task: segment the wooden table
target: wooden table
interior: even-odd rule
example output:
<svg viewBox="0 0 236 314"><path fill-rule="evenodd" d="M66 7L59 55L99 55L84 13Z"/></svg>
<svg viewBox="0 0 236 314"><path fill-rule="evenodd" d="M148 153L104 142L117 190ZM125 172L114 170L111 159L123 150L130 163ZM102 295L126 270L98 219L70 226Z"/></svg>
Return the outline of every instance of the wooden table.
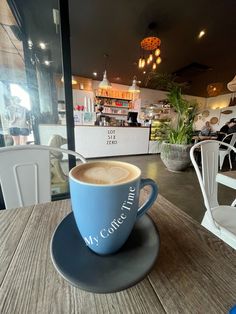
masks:
<svg viewBox="0 0 236 314"><path fill-rule="evenodd" d="M216 176L216 181L221 184L225 185L231 188L236 189L236 171L228 171L226 172L218 173Z"/></svg>
<svg viewBox="0 0 236 314"><path fill-rule="evenodd" d="M55 270L50 257L50 242L53 232L58 224L70 211L70 201L66 200L19 209L1 211L0 216L0 314L7 313L13 314L26 313L120 313L189 313L226 313L236 302L236 252L225 244L180 210L161 196L160 196L150 211L150 215L159 228L161 240L160 254L152 271L143 281L128 289L114 294L96 294L83 291L67 283Z"/></svg>

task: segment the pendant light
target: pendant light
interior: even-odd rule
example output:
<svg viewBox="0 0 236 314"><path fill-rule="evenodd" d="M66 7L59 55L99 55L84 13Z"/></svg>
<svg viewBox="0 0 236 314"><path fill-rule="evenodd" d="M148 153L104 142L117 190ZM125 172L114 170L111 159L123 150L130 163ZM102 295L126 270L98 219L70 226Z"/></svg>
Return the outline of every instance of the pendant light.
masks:
<svg viewBox="0 0 236 314"><path fill-rule="evenodd" d="M103 75L103 79L99 84L99 88L102 89L108 89L112 88L112 86L108 79L107 78L107 74L106 70L107 64L108 55L106 54L104 54L105 60L105 70Z"/></svg>
<svg viewBox="0 0 236 314"><path fill-rule="evenodd" d="M129 88L129 92L135 93L139 93L140 91L139 87L137 85L137 79L135 75L133 78L132 84Z"/></svg>
<svg viewBox="0 0 236 314"><path fill-rule="evenodd" d="M106 70L105 70L103 75L103 79L99 84L99 88L102 89L107 89L112 88L112 86L108 79L107 78Z"/></svg>
<svg viewBox="0 0 236 314"><path fill-rule="evenodd" d="M140 45L140 56L138 64L139 69L143 69L147 64L147 66L151 65L153 70L154 70L158 67L153 63L160 64L161 62L161 57L160 59L161 49L160 51L161 39L157 36L156 27L157 29L157 25L154 21L148 25L148 30L146 33L145 37L141 40Z"/></svg>
<svg viewBox="0 0 236 314"><path fill-rule="evenodd" d="M207 86L207 92L210 97L214 97L220 95L221 92L223 88L223 83L219 82L215 82L217 83L212 83L208 85Z"/></svg>
<svg viewBox="0 0 236 314"><path fill-rule="evenodd" d="M236 76L235 76L232 81L230 81L227 85L228 90L232 91L230 92L235 92L236 90Z"/></svg>

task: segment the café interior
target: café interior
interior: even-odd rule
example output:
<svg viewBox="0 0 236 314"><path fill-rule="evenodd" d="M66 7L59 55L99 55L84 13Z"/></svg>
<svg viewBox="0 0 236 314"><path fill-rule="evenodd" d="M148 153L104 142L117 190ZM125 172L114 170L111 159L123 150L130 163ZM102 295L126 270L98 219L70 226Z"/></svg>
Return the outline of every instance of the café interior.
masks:
<svg viewBox="0 0 236 314"><path fill-rule="evenodd" d="M106 0L92 1L61 0L57 1L0 0L0 227L0 287L0 313L49 313L58 311L65 313L227 313L236 303L236 211L235 207L236 171L236 42L235 1L171 1L136 0L115 2ZM148 215L144 215L133 232L124 247L114 255L103 256L77 250L73 238L64 240L64 228L72 228L69 180L69 172L74 166L83 163L103 160L129 163L139 168L143 178L154 180L158 187L158 195ZM145 187L141 192L140 201L144 202L151 190ZM39 164L31 170L29 165L35 158ZM139 248L139 240L129 240L135 238L144 239ZM22 255L28 251L31 261ZM66 255L77 251L76 257ZM18 267L17 258L23 266Z"/></svg>

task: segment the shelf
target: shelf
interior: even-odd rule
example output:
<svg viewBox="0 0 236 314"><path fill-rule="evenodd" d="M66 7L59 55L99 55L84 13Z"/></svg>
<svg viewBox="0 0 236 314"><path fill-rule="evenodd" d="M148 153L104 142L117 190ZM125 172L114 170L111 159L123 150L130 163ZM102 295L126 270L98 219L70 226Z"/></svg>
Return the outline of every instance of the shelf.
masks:
<svg viewBox="0 0 236 314"><path fill-rule="evenodd" d="M117 97L103 96L95 96L98 98L115 99L118 100L130 101L133 99L121 98Z"/></svg>
<svg viewBox="0 0 236 314"><path fill-rule="evenodd" d="M117 109L125 109L129 110L128 105L127 107L123 106L118 106L106 105L102 105L103 107L107 107Z"/></svg>
<svg viewBox="0 0 236 314"><path fill-rule="evenodd" d="M129 92L129 90L124 90L114 89L104 90L99 88L95 90L95 96L100 99L110 99L124 101L128 101L128 102L133 100L133 96L132 92Z"/></svg>
<svg viewBox="0 0 236 314"><path fill-rule="evenodd" d="M102 112L102 115L112 115L123 116L127 116L127 114L113 113L108 113Z"/></svg>

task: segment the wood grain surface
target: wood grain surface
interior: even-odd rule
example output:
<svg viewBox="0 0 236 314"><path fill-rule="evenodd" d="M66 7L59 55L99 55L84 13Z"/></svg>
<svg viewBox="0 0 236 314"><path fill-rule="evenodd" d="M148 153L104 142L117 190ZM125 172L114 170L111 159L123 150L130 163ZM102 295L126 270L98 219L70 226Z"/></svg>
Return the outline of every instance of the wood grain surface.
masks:
<svg viewBox="0 0 236 314"><path fill-rule="evenodd" d="M152 271L144 280L132 287L117 293L107 294L96 294L83 291L67 283L55 270L50 257L50 242L55 228L70 211L70 200L49 203L23 209L9 210L0 213L0 313L115 313L227 313L231 306L236 303L236 252L221 241L164 198L159 195L158 199L150 211L150 215L157 225L160 232L161 242L160 254ZM147 191L142 194L142 198L146 196Z"/></svg>
<svg viewBox="0 0 236 314"><path fill-rule="evenodd" d="M0 285L5 275L14 254L17 246L20 240L33 209L33 205L32 207L11 210L7 210L1 211L0 217L3 217L3 219L0 219L0 276Z"/></svg>
<svg viewBox="0 0 236 314"><path fill-rule="evenodd" d="M155 203L151 211L151 216L158 227L161 241L159 257L153 270L149 276L149 279L152 285L167 313L227 313L230 308L236 303L236 254L234 250L196 222L165 199L159 195L158 202Z"/></svg>

